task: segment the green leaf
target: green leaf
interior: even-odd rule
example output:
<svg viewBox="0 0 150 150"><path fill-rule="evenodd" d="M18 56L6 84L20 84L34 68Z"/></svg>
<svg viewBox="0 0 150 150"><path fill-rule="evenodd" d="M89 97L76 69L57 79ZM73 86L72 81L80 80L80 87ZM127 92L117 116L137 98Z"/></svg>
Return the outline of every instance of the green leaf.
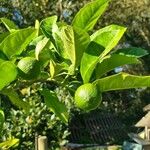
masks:
<svg viewBox="0 0 150 150"><path fill-rule="evenodd" d="M106 56L102 62L97 64L96 71L96 77L99 78L106 73L116 68L117 67L122 66L128 64L137 64L141 63L137 58L133 57L126 56L126 55L113 54L111 55Z"/></svg>
<svg viewBox="0 0 150 150"><path fill-rule="evenodd" d="M120 49L115 52L116 54L125 55L130 57L134 57L138 58L142 57L146 55L148 55L148 53L145 49L134 47L129 47L131 48L126 48Z"/></svg>
<svg viewBox="0 0 150 150"><path fill-rule="evenodd" d="M4 60L8 60L7 56L1 51L0 52L0 62Z"/></svg>
<svg viewBox="0 0 150 150"><path fill-rule="evenodd" d="M28 28L24 29L18 30L17 31L12 33L5 38L2 42L1 44L0 42L0 50L1 50L5 53L8 58L12 58L10 57L21 54L23 50L25 50L29 43L36 37L37 32L38 31L33 28Z"/></svg>
<svg viewBox="0 0 150 150"><path fill-rule="evenodd" d="M99 59L98 58L104 49L104 48L97 44L98 43L92 42L91 42L83 55L83 56L81 60L80 70L82 78L84 82L84 83L88 83L92 74L93 70L95 69L96 65L99 61Z"/></svg>
<svg viewBox="0 0 150 150"><path fill-rule="evenodd" d="M14 22L6 18L0 18L1 21L10 32L13 30L19 29L18 28L14 23Z"/></svg>
<svg viewBox="0 0 150 150"><path fill-rule="evenodd" d="M48 39L50 38L45 38L47 37L44 38L37 43L35 50L35 56L37 60L39 60L40 65L45 68L48 64L51 58L51 53L52 53L50 48L51 44L50 40Z"/></svg>
<svg viewBox="0 0 150 150"><path fill-rule="evenodd" d="M45 36L43 35L41 35L35 38L30 42L29 46L35 46L36 48L37 43L44 39Z"/></svg>
<svg viewBox="0 0 150 150"><path fill-rule="evenodd" d="M49 77L50 76L48 72L44 71L41 71L41 72L38 78L40 80L47 80Z"/></svg>
<svg viewBox="0 0 150 150"><path fill-rule="evenodd" d="M91 36L91 40L95 42L105 48L105 49L101 55L100 56L100 61L102 61L101 59L109 53L118 43L125 32L126 30L126 28L121 26L115 25L110 25L108 26L103 28L99 30L93 34Z"/></svg>
<svg viewBox="0 0 150 150"><path fill-rule="evenodd" d="M62 31L62 37L64 44L64 49L68 56L74 67L75 68L79 66L81 59L85 50L90 42L90 38L88 34L85 31L75 27L74 29L72 26L65 26Z"/></svg>
<svg viewBox="0 0 150 150"><path fill-rule="evenodd" d="M0 148L2 148L2 150L8 150L8 149L17 147L19 143L19 139L10 139L10 140L0 143Z"/></svg>
<svg viewBox="0 0 150 150"><path fill-rule="evenodd" d="M5 116L3 110L0 109L0 135L1 133L5 119Z"/></svg>
<svg viewBox="0 0 150 150"><path fill-rule="evenodd" d="M5 61L0 59L0 90L4 88L4 87L8 85L13 81L15 80L18 72L17 73L17 69L16 67L13 63L9 61Z"/></svg>
<svg viewBox="0 0 150 150"><path fill-rule="evenodd" d="M75 47L76 57L76 61L75 66L77 67L79 66L81 62L81 58L82 58L84 52L88 46L90 42L90 37L86 31L85 33L85 31L78 28L74 27L74 33Z"/></svg>
<svg viewBox="0 0 150 150"><path fill-rule="evenodd" d="M81 62L81 67L80 69L81 75L83 79L84 83L90 82L89 81L91 76L96 66L99 61L102 62L104 58L117 44L123 35L126 29L126 28L116 25L112 25L105 27L99 30L92 35L91 36L92 43L88 47L83 55Z"/></svg>
<svg viewBox="0 0 150 150"><path fill-rule="evenodd" d="M52 16L50 17L49 17L41 21L40 26L41 29L44 35L48 38L50 38L51 41L54 45L58 53L62 55L62 56L66 56L65 55L63 52L63 43L61 37L61 32L60 32L58 27L57 24L57 16Z"/></svg>
<svg viewBox="0 0 150 150"><path fill-rule="evenodd" d="M5 33L1 33L0 36L0 43L11 33L8 32L3 32Z"/></svg>
<svg viewBox="0 0 150 150"><path fill-rule="evenodd" d="M35 51L35 56L38 61L39 59L40 52L41 54L42 52L45 48L49 48L49 39L45 37L46 38L44 38L40 41L37 43Z"/></svg>
<svg viewBox="0 0 150 150"><path fill-rule="evenodd" d="M133 88L150 87L150 76L138 76L132 75L125 73L121 73L114 75L100 79L99 79L95 81L94 80L94 84L96 84L101 92L111 91L118 90L129 89Z"/></svg>
<svg viewBox="0 0 150 150"><path fill-rule="evenodd" d="M94 1L90 3L89 3L82 8L80 10L76 15L72 23L72 25L82 29L86 31L92 30L94 26L99 18L103 13L107 7L110 0L96 0Z"/></svg>
<svg viewBox="0 0 150 150"><path fill-rule="evenodd" d="M136 58L138 58L142 57L148 54L149 53L145 50L141 48L132 47L130 48L125 48L117 50L116 52L111 55L105 57L103 61L97 65L96 71L97 77L98 78L109 71L110 71L115 68L123 65L130 64L136 64L141 62Z"/></svg>
<svg viewBox="0 0 150 150"><path fill-rule="evenodd" d="M68 57L74 66L75 66L76 58L75 44L74 37L74 32L72 27L68 25L69 26L64 26L62 30L62 37L64 45L64 50L66 53Z"/></svg>
<svg viewBox="0 0 150 150"><path fill-rule="evenodd" d="M60 56L66 59L68 58L66 52L65 53L64 48L63 41L61 35L61 31L56 31L58 32L53 32L54 41L53 39L54 42L53 43L55 47L55 49Z"/></svg>
<svg viewBox="0 0 150 150"><path fill-rule="evenodd" d="M40 25L40 23L37 19L35 22L35 28L37 31L37 37L39 35Z"/></svg>
<svg viewBox="0 0 150 150"><path fill-rule="evenodd" d="M17 92L11 88L12 89L3 89L1 92L1 94L8 96L9 100L15 105L18 107L23 109L27 112L29 112L30 108L30 107L29 103L22 100L20 98Z"/></svg>
<svg viewBox="0 0 150 150"><path fill-rule="evenodd" d="M43 89L45 90L41 91L41 93L44 97L45 102L46 104L55 115L62 121L67 124L68 123L69 113L68 115L68 110L64 103L60 102L56 94L56 93L53 92L47 89Z"/></svg>
<svg viewBox="0 0 150 150"><path fill-rule="evenodd" d="M66 69L67 71L69 67L65 62L60 63L56 63L52 60L50 60L50 74L52 79L56 76L57 76L61 73L63 72L64 74Z"/></svg>
<svg viewBox="0 0 150 150"><path fill-rule="evenodd" d="M57 20L57 16L52 16L50 17L49 17L41 21L40 26L40 27L42 31L44 35L45 33L45 36L49 38L54 38L52 37L53 33L54 32L58 30L58 28L56 24Z"/></svg>

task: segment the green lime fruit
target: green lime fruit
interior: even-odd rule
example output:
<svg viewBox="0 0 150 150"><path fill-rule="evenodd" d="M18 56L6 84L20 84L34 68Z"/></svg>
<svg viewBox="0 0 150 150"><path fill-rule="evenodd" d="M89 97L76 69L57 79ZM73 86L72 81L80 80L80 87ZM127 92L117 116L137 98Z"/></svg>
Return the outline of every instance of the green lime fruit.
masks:
<svg viewBox="0 0 150 150"><path fill-rule="evenodd" d="M90 111L97 108L99 105L102 99L101 93L98 92L97 86L94 85L90 83L89 83L82 85L76 90L75 95L75 105L79 108L85 111Z"/></svg>
<svg viewBox="0 0 150 150"><path fill-rule="evenodd" d="M22 79L30 80L35 79L39 76L40 72L40 67L39 63L35 58L31 57L24 57L26 58L22 58L18 63L19 73L20 77L24 78Z"/></svg>

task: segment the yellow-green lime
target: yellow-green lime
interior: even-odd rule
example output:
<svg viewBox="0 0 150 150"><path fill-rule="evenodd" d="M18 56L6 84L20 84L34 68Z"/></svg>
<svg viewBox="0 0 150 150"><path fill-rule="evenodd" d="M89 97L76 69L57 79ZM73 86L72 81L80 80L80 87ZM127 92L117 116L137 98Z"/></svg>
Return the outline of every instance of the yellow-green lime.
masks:
<svg viewBox="0 0 150 150"><path fill-rule="evenodd" d="M101 93L99 93L97 87L94 85L90 83L89 83L82 85L76 90L75 95L75 105L79 108L83 110L88 111L92 110L98 107L102 99Z"/></svg>
<svg viewBox="0 0 150 150"><path fill-rule="evenodd" d="M23 79L30 80L35 79L39 76L40 72L40 66L38 61L33 57L25 57L23 58L18 62L19 74Z"/></svg>

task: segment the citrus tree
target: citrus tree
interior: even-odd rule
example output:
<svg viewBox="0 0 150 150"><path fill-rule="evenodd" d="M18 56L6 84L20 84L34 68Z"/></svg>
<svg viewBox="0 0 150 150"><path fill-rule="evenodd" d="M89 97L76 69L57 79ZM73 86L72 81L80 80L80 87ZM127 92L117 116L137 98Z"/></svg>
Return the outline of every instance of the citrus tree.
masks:
<svg viewBox="0 0 150 150"><path fill-rule="evenodd" d="M134 47L119 49L114 49L127 29L125 27L112 24L98 30L92 33L94 26L107 7L110 0L95 0L83 7L76 15L70 25L64 22L57 22L57 16L51 16L42 20L41 22L37 21L35 23L35 27L31 27L20 29L11 21L5 18L1 18L1 22L5 25L7 32L2 33L0 36L0 94L8 97L13 104L23 109L27 112L30 110L30 105L25 101L20 98L21 90L35 83L45 83L50 82L60 87L66 88L73 97L75 94L74 102L77 107L82 109L85 111L89 111L97 108L102 100L102 93L109 91L143 87L150 87L150 76L137 76L124 73L117 73L113 75L107 76L107 73L119 66L130 64L137 64L141 63L139 58L148 54L146 50ZM58 97L57 93L45 87L40 89L39 92L42 98L44 98L46 104L50 109L63 123L67 124L69 117L69 110L64 103ZM4 118L4 114L2 110L0 112L0 126L3 126Z"/></svg>

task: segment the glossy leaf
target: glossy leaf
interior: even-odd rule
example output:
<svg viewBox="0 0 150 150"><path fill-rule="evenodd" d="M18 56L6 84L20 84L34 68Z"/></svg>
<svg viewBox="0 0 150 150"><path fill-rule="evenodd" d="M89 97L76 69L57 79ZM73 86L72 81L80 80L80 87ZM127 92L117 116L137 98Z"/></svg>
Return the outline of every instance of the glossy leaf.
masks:
<svg viewBox="0 0 150 150"><path fill-rule="evenodd" d="M79 66L80 62L84 52L88 45L90 41L90 38L88 34L84 31L78 28L73 28L70 26L65 26L63 29L62 33L62 37L64 44L64 48L65 52L69 55L68 56L74 67L74 68Z"/></svg>
<svg viewBox="0 0 150 150"><path fill-rule="evenodd" d="M47 89L44 89L41 93L44 97L44 99L46 104L55 115L62 121L67 124L68 123L69 113L68 115L68 110L64 103L60 102L56 94L56 93L53 92Z"/></svg>
<svg viewBox="0 0 150 150"><path fill-rule="evenodd" d="M43 35L41 35L35 38L30 42L29 46L35 46L36 48L37 43L44 39L45 36Z"/></svg>
<svg viewBox="0 0 150 150"><path fill-rule="evenodd" d="M65 51L64 50L63 39L62 41L61 31L56 31L58 32L53 32L54 42L53 41L55 48L55 49L60 56L66 59L68 59L68 57Z"/></svg>
<svg viewBox="0 0 150 150"><path fill-rule="evenodd" d="M19 143L19 139L11 139L0 143L0 148L2 148L2 150L8 150L8 149L17 147Z"/></svg>
<svg viewBox="0 0 150 150"><path fill-rule="evenodd" d="M3 110L0 109L0 135L1 133L5 119L5 116Z"/></svg>
<svg viewBox="0 0 150 150"><path fill-rule="evenodd" d="M70 26L65 26L62 30L62 35L64 46L64 50L66 53L68 57L74 66L75 66L76 58L75 45L74 36L74 32L72 27Z"/></svg>
<svg viewBox="0 0 150 150"><path fill-rule="evenodd" d="M79 66L81 62L81 58L82 58L84 52L88 46L90 42L90 37L86 31L85 33L85 31L78 28L74 27L74 33L75 47L76 57L76 61L75 66L77 67Z"/></svg>
<svg viewBox="0 0 150 150"><path fill-rule="evenodd" d="M50 38L51 41L55 47L57 52L60 54L61 54L61 56L65 57L65 53L63 51L63 43L61 37L61 33L57 25L57 16L53 16L49 17L41 21L40 26L41 29L44 35L48 38Z"/></svg>
<svg viewBox="0 0 150 150"><path fill-rule="evenodd" d="M8 58L12 58L10 57L21 54L23 50L25 50L28 45L36 36L37 30L36 30L33 28L25 28L27 29L22 29L12 33L5 38L2 42L1 44L0 42L0 50L1 50L6 54Z"/></svg>
<svg viewBox="0 0 150 150"><path fill-rule="evenodd" d="M129 64L137 64L141 63L137 58L133 57L129 57L125 55L114 54L106 56L104 60L100 63L97 64L96 71L96 77L99 78L106 73L116 68L117 67Z"/></svg>
<svg viewBox="0 0 150 150"><path fill-rule="evenodd" d="M102 61L101 59L105 56L116 46L123 35L125 33L126 29L126 28L121 26L115 25L112 25L105 27L99 30L93 34L91 36L91 40L95 42L105 48L105 49L101 55L100 57L100 61Z"/></svg>
<svg viewBox="0 0 150 150"><path fill-rule="evenodd" d="M41 54L43 50L48 46L49 46L49 39L45 37L45 38L38 42L36 46L35 52L35 56L38 61L39 59L40 52Z"/></svg>
<svg viewBox="0 0 150 150"><path fill-rule="evenodd" d="M81 62L81 67L80 69L81 75L83 79L84 83L90 82L89 81L91 76L98 62L102 62L104 58L117 44L123 35L126 29L126 28L116 25L112 25L108 26L99 30L92 35L91 38L92 42L89 47L88 47L83 55ZM95 46L92 46L93 45Z"/></svg>
<svg viewBox="0 0 150 150"><path fill-rule="evenodd" d="M145 49L134 47L129 47L131 48L126 48L120 49L115 52L116 54L125 55L130 57L134 57L138 58L142 57L146 55L148 55L148 53Z"/></svg>
<svg viewBox="0 0 150 150"><path fill-rule="evenodd" d="M84 83L88 83L92 74L93 70L95 69L96 65L99 61L99 59L98 59L100 55L104 49L104 48L97 44L98 43L91 42L83 55L83 56L81 60L80 70L82 78L84 82Z"/></svg>
<svg viewBox="0 0 150 150"><path fill-rule="evenodd" d="M3 89L1 92L1 94L8 96L9 99L12 103L13 104L20 108L24 109L27 113L28 111L29 113L30 107L29 103L24 101L21 99L20 98L18 94L15 90L11 89Z"/></svg>
<svg viewBox="0 0 150 150"><path fill-rule="evenodd" d="M44 33L46 37L50 38L54 38L52 37L53 33L54 32L58 30L56 23L57 19L57 16L52 16L47 18L46 18L43 20L42 20L40 24L40 28L41 28L43 33Z"/></svg>
<svg viewBox="0 0 150 150"><path fill-rule="evenodd" d="M12 62L8 61L1 60L0 63L0 90L4 88L4 87L8 85L13 81L15 80L18 72L17 73L17 69L16 67Z"/></svg>
<svg viewBox="0 0 150 150"><path fill-rule="evenodd" d="M72 23L73 26L80 28L86 31L92 30L94 26L99 18L103 13L107 7L110 0L96 0L94 1L90 3L89 3L82 8L80 10L76 15Z"/></svg>
<svg viewBox="0 0 150 150"><path fill-rule="evenodd" d="M133 88L150 87L150 76L140 76L132 75L125 73L121 73L117 74L103 78L99 79L95 81L94 80L94 84L96 84L101 92L111 91L118 90L129 89Z"/></svg>
<svg viewBox="0 0 150 150"><path fill-rule="evenodd" d="M50 38L46 38L46 37L42 39L37 43L35 50L35 56L37 60L39 60L40 65L45 68L48 64L51 58L51 49L50 45L51 47L51 43L49 39Z"/></svg>
<svg viewBox="0 0 150 150"><path fill-rule="evenodd" d="M0 18L1 21L9 31L15 30L18 29L17 25L14 24L14 22L6 18Z"/></svg>

